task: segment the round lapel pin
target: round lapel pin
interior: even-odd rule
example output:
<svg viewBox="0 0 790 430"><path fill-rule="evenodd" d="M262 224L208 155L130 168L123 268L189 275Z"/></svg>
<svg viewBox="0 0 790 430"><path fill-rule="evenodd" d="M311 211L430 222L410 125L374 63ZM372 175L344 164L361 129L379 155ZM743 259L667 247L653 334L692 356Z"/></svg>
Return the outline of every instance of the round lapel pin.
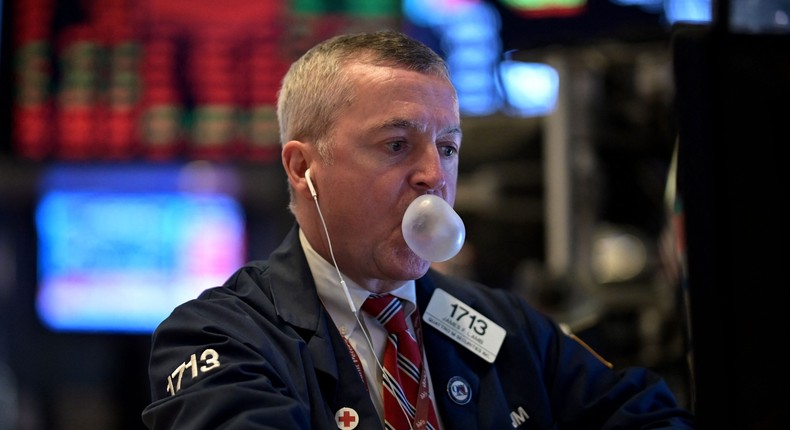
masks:
<svg viewBox="0 0 790 430"><path fill-rule="evenodd" d="M335 416L336 422L338 429L345 430L353 430L358 426L359 422L359 417L357 413L353 408L343 407L336 412Z"/></svg>
<svg viewBox="0 0 790 430"><path fill-rule="evenodd" d="M454 376L448 381L447 388L447 392L452 401L459 405L466 405L471 401L472 395L471 388L468 382L463 378L459 376Z"/></svg>

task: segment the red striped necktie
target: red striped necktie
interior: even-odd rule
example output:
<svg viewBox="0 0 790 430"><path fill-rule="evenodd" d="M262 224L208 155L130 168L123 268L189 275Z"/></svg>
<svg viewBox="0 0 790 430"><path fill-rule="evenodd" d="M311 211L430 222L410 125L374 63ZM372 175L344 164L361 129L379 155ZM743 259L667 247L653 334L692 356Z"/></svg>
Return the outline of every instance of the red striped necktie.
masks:
<svg viewBox="0 0 790 430"><path fill-rule="evenodd" d="M394 295L370 295L363 305L362 310L375 317L389 333L383 361L383 395L385 426L386 430L431 429L439 430L432 400L428 396L427 377L423 372L420 346L408 330L401 303Z"/></svg>

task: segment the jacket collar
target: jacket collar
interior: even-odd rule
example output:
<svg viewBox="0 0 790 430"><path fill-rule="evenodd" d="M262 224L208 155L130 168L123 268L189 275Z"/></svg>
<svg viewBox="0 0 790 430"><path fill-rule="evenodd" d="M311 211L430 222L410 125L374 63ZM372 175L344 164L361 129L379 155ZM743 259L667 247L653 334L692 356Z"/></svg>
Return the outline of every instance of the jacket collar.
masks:
<svg viewBox="0 0 790 430"><path fill-rule="evenodd" d="M320 319L323 314L320 300L317 294L315 284L305 256L299 241L297 224L294 224L279 247L270 256L271 281L268 287L278 316L291 325L299 329L311 332L316 332L319 326Z"/></svg>
<svg viewBox="0 0 790 430"><path fill-rule="evenodd" d="M335 380L339 380L338 356L343 356L342 349L344 344L336 328L332 326L317 294L314 281L298 238L298 227L295 223L280 246L271 254L269 267L271 271L270 282L268 286L277 315L297 330L308 345L316 369L328 375Z"/></svg>

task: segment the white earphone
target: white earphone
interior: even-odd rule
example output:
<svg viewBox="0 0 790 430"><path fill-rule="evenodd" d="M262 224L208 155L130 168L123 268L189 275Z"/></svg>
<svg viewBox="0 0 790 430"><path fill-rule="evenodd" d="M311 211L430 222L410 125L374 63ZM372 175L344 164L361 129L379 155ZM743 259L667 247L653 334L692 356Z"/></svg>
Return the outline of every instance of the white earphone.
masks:
<svg viewBox="0 0 790 430"><path fill-rule="evenodd" d="M312 196L313 198L317 198L317 193L311 180L310 175L310 169L305 170L305 178Z"/></svg>

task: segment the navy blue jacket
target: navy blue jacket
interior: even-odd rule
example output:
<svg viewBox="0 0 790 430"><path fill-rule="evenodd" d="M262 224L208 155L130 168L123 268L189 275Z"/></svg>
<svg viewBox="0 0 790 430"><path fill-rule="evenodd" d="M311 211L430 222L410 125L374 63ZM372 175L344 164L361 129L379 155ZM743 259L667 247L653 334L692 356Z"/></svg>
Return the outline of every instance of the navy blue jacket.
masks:
<svg viewBox="0 0 790 430"><path fill-rule="evenodd" d="M267 262L252 262L235 273L223 286L205 291L200 297L177 307L153 334L149 373L153 401L142 413L143 422L151 429L338 429L334 414L345 406L357 411L359 430L381 429L380 421L345 343L320 301L295 227ZM495 362L489 363L433 328L422 323L424 342L441 419L446 429L626 429L691 428L691 414L679 407L665 381L643 369L612 370L577 342L564 334L559 327L516 295L431 271L416 282L419 310L425 310L434 290L439 287L503 327L507 333ZM471 388L471 400L465 404L456 403L447 390L450 379L461 376Z"/></svg>

